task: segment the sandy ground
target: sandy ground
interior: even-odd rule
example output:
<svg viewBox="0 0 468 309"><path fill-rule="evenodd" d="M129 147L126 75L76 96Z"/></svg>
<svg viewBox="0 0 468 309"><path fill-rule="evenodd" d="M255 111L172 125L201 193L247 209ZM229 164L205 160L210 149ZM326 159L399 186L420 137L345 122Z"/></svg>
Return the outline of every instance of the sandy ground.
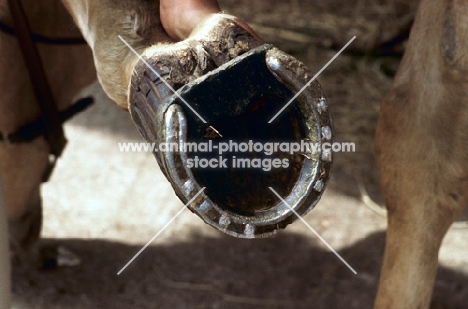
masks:
<svg viewBox="0 0 468 309"><path fill-rule="evenodd" d="M328 96L335 122L337 141L355 141L358 152L337 154L331 181L320 203L304 218L357 272L356 276L299 220L274 237L260 240L237 239L218 233L188 211L184 211L120 276L116 274L183 206L160 171L151 153L120 153L117 142L142 141L128 114L120 110L107 100L97 84L88 90L96 95L97 104L65 125L69 144L49 183L43 186L44 209L43 246L64 246L78 255L82 261L79 266L40 270L14 269L14 308L252 308L371 308L376 291L384 243L385 218L371 211L361 200L358 184L362 184L377 202L381 202L372 155L373 144L372 140L380 101L392 78L386 72L398 64L398 58L378 58L371 55L349 53L342 56L327 69L319 79ZM273 8L267 1L239 1L221 1L229 11L246 18L267 39L306 63L316 73L335 53L334 44L341 46L354 34L344 30L338 35L326 36L334 21L349 22L367 17L368 24L372 25L374 19L382 20L379 34L358 37L354 49L366 49L375 40L384 40L393 15L380 15L358 1L369 15L362 13L356 4L354 13L341 13L341 7L328 7L328 12L315 1L287 1ZM440 254L440 268L435 286L433 308L465 308L468 300L468 260L465 249L468 238L467 230L452 229L445 238ZM401 19L413 10L396 1L395 12ZM330 21L326 26L319 23L325 20Z"/></svg>

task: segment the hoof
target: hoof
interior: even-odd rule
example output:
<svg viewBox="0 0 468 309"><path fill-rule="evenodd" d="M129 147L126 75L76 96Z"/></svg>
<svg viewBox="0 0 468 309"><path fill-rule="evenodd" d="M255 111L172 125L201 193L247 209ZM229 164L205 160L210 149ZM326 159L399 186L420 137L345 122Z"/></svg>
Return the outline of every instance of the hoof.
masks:
<svg viewBox="0 0 468 309"><path fill-rule="evenodd" d="M319 83L315 81L305 87L312 75L302 63L273 47L256 41L249 33L230 19L220 19L211 32L208 26L206 35L198 34L193 39L175 44L168 50L159 50L150 54L145 51L145 62L137 64L132 79L130 98L130 110L134 121L145 139L157 146L154 154L163 172L172 185L177 195L188 207L208 224L229 235L245 238L265 237L275 233L297 219L296 214L303 215L313 208L320 198L328 181L332 158L331 152L317 151L323 143L332 143L332 126L326 99ZM270 187L281 196L283 201L271 191ZM301 149L292 149L293 145L299 145ZM293 97L291 104L284 108ZM204 188L203 192L194 198Z"/></svg>
<svg viewBox="0 0 468 309"><path fill-rule="evenodd" d="M34 201L30 203L29 211L17 220L11 221L8 222L9 236L9 241L12 258L15 264L34 264L37 258L37 242L39 238L42 226L42 201L39 196Z"/></svg>

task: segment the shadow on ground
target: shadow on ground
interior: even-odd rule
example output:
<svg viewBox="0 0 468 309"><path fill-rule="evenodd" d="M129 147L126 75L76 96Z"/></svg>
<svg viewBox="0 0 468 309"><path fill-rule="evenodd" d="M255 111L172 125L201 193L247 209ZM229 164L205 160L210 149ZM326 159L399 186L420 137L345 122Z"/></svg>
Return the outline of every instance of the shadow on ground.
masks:
<svg viewBox="0 0 468 309"><path fill-rule="evenodd" d="M120 276L116 274L141 247L99 240L43 240L44 244L63 244L81 256L82 264L76 267L27 272L15 269L14 291L17 295L18 308L44 308L44 304L51 308L230 308L371 308L376 288L384 241L384 234L379 232L370 235L366 238L338 252L358 271L356 276L331 252L308 237L290 233L283 233L274 238L254 241L237 239L225 236L218 238L206 238L195 236L189 240L178 239L148 247ZM468 299L468 277L447 268L440 268L434 298L438 305L433 308L464 308ZM442 302L438 300L449 294L451 298ZM39 303L36 295L43 295Z"/></svg>

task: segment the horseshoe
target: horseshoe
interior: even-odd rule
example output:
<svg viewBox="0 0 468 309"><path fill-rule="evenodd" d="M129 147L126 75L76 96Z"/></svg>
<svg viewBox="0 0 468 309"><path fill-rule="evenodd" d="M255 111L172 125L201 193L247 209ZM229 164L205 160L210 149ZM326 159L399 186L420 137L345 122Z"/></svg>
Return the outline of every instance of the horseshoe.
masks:
<svg viewBox="0 0 468 309"><path fill-rule="evenodd" d="M155 47L147 50L135 68L130 88L130 110L133 120L148 143L156 143L154 155L162 171L183 203L206 223L226 234L242 238L261 238L274 234L311 210L317 204L327 184L332 163L332 152L321 147L325 143L333 143L332 122L324 93L318 81L310 82L312 75L302 62L270 45L261 43L231 18L219 13L187 40L174 44L169 48ZM263 151L248 151L242 152L231 149L220 154L219 145L250 145L258 146L305 145L313 142L319 152L303 146L299 152L278 151L269 155ZM216 168L193 166L196 160L204 163L223 161L223 166ZM257 162L257 167L235 166L240 162ZM176 151L161 151L160 145L179 147ZM211 146L211 152L195 149L195 145ZM183 149L182 145L192 145L192 150ZM271 162L281 163L272 168ZM269 161L271 170L265 169Z"/></svg>

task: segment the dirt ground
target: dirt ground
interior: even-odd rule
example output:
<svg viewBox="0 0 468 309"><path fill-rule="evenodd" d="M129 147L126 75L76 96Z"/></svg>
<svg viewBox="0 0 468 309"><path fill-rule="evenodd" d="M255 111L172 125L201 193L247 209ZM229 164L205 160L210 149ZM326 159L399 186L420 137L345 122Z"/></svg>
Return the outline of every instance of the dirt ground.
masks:
<svg viewBox="0 0 468 309"><path fill-rule="evenodd" d="M357 272L356 276L299 220L274 237L260 240L237 239L218 233L188 211L184 211L121 275L116 274L175 214L183 205L176 197L150 153L119 153L117 142L142 141L128 114L118 109L107 100L97 84L88 90L97 96L97 104L68 123L65 131L70 142L50 182L43 186L44 209L43 246L63 246L77 254L81 260L80 266L38 270L14 269L14 308L77 308L371 308L376 291L385 237L386 219L369 209L363 202L359 187L363 187L377 203L382 204L373 158L373 136L381 99L390 85L404 46L400 44L390 50L381 48L380 44L396 37L411 21L416 5L401 1L373 1L361 0L341 1L295 0L276 2L268 1L222 0L221 4L224 9L247 20L263 38L304 62L313 72L317 72L353 35L358 37L351 47L322 73L319 79L327 95L333 115L337 141L350 141L356 144L356 153L340 153L336 155L330 183L320 203L304 218ZM468 301L468 260L465 249L468 233L463 229L451 229L444 241L440 254L440 268L435 285L433 308L465 308Z"/></svg>

